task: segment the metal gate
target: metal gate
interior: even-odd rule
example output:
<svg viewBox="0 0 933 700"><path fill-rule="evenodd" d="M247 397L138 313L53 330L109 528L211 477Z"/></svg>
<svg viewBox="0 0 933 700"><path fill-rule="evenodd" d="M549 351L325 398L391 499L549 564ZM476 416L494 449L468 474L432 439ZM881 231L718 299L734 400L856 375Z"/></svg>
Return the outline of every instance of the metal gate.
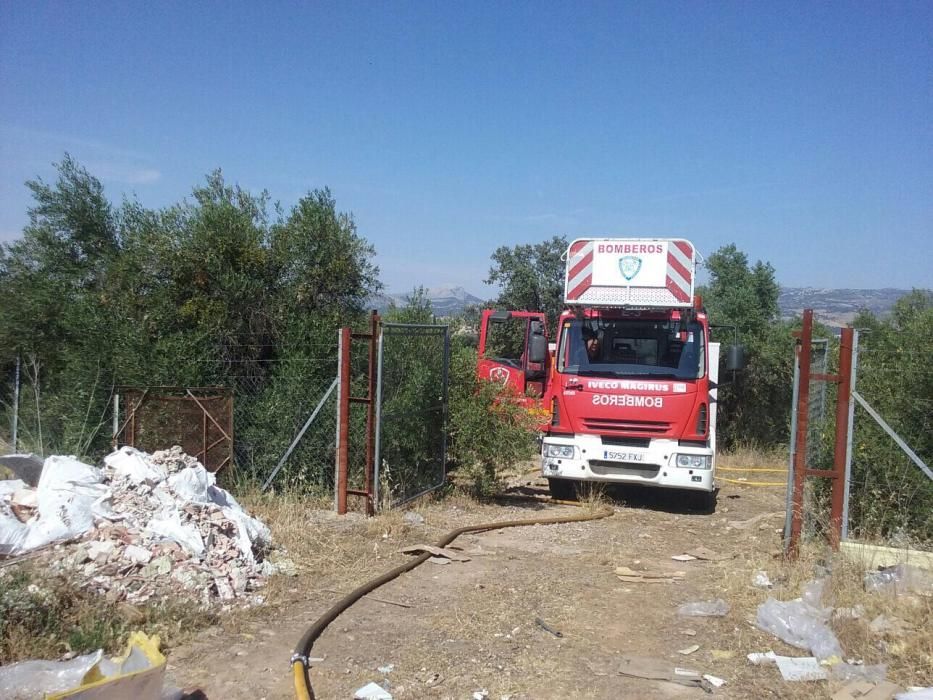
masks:
<svg viewBox="0 0 933 700"><path fill-rule="evenodd" d="M112 445L114 449L125 444L149 452L179 444L186 453L195 457L210 471L215 472L233 462L233 397L228 389L221 387L194 388L180 387L122 387L115 396L114 403Z"/></svg>
<svg viewBox="0 0 933 700"><path fill-rule="evenodd" d="M443 486L446 479L446 465L449 367L450 351L449 330L447 326L412 324L383 323L378 345L376 410L375 475L376 503L395 507Z"/></svg>

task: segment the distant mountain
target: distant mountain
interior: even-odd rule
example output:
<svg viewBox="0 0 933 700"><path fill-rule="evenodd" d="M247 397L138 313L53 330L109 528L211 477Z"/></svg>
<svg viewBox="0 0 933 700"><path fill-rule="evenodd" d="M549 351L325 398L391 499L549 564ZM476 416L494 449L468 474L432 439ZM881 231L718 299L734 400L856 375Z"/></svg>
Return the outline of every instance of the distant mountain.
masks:
<svg viewBox="0 0 933 700"><path fill-rule="evenodd" d="M779 296L779 306L783 319L800 315L805 308L813 308L817 319L831 326L841 327L851 322L860 310L867 309L876 315L883 316L889 313L895 302L910 290L890 288L876 289L837 289L806 287L798 288L782 287ZM467 306L484 304L484 300L468 292L461 286L443 286L426 290L434 312L439 317L451 316L461 313ZM370 299L369 306L383 312L393 304L403 307L407 302L409 292L380 294Z"/></svg>
<svg viewBox="0 0 933 700"><path fill-rule="evenodd" d="M889 288L877 289L833 289L808 287L800 288L782 287L779 298L779 305L782 317L787 318L800 315L805 308L812 308L817 319L831 326L842 327L851 322L860 310L866 309L878 316L883 316L889 313L895 302L910 290Z"/></svg>
<svg viewBox="0 0 933 700"><path fill-rule="evenodd" d="M426 289L426 294L432 305L433 312L439 317L451 316L461 313L467 306L484 304L484 300L466 291L462 286L443 286L434 288ZM383 312L393 304L397 306L403 306L407 303L410 292L404 293L390 293L377 295L370 299L369 305Z"/></svg>

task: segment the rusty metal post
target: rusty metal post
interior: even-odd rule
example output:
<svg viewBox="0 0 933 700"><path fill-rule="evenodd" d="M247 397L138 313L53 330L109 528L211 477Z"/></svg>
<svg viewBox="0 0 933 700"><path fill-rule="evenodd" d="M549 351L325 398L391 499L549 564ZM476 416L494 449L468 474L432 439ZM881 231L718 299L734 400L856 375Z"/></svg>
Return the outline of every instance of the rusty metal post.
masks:
<svg viewBox="0 0 933 700"><path fill-rule="evenodd" d="M378 312L374 310L371 316L368 365L368 391L365 477L366 505L366 514L371 516L375 514L374 487L375 459L375 421L377 366L377 342L380 320Z"/></svg>
<svg viewBox="0 0 933 700"><path fill-rule="evenodd" d="M838 550L842 535L842 522L846 485L845 481L848 434L848 420L851 384L853 340L853 328L842 328L839 351L839 363L837 389L833 472L831 497L830 542L834 550Z"/></svg>
<svg viewBox="0 0 933 700"><path fill-rule="evenodd" d="M793 557L797 556L803 521L803 497L807 466L807 447L809 404L809 384L811 377L812 324L813 316L812 309L805 309L803 313L803 322L798 349L799 355L799 387L797 408L797 431L795 443L794 466L794 482L790 536L788 554Z"/></svg>
<svg viewBox="0 0 933 700"><path fill-rule="evenodd" d="M337 514L346 514L347 508L348 472L349 448L349 416L351 379L351 328L341 328L339 337L338 382L338 426L337 449L337 477L335 486L337 509Z"/></svg>

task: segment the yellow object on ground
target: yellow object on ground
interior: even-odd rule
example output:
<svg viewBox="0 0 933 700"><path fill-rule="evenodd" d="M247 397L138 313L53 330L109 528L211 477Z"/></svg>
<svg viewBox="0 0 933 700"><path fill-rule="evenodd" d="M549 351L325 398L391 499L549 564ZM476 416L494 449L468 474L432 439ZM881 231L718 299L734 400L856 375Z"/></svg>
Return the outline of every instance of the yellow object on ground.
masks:
<svg viewBox="0 0 933 700"><path fill-rule="evenodd" d="M162 695L166 659L159 649L159 636L148 637L145 633L136 631L130 635L125 653L112 659L103 659L92 667L85 675L79 687L49 696L49 700L123 700L129 698L133 700L159 700Z"/></svg>

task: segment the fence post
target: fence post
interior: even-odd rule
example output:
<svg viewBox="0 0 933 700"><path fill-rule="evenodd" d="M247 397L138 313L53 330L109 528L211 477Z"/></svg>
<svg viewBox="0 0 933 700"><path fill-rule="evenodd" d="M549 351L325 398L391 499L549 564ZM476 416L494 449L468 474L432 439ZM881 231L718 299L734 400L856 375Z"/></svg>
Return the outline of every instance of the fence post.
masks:
<svg viewBox="0 0 933 700"><path fill-rule="evenodd" d="M842 541L848 540L850 486L852 458L852 449L854 434L854 412L855 404L854 395L857 383L859 330L854 328L851 353L852 357L847 422L847 436L845 460L845 482L842 518L841 537Z"/></svg>
<svg viewBox="0 0 933 700"><path fill-rule="evenodd" d="M375 493L374 489L375 471L375 447L377 376L377 338L379 333L380 319L379 314L374 310L371 315L368 360L368 391L365 476L365 490L367 494L366 513L371 516L375 514Z"/></svg>
<svg viewBox="0 0 933 700"><path fill-rule="evenodd" d="M800 372L799 357L799 345L795 350L791 410L790 445L788 460L788 472L789 476L786 491L785 504L784 547L786 552L789 547L792 518L792 509L794 488L796 482L794 465L796 450L797 406L798 400Z"/></svg>
<svg viewBox="0 0 933 700"><path fill-rule="evenodd" d="M806 462L809 409L809 391L812 344L812 319L813 313L811 309L804 309L803 322L800 334L799 357L799 384L797 414L797 430L795 442L794 463L794 486L793 491L791 529L788 550L791 556L797 556L802 527L803 515L803 495L807 466Z"/></svg>
<svg viewBox="0 0 933 700"><path fill-rule="evenodd" d="M14 453L18 452L18 419L19 407L20 385L21 357L17 354L15 362L14 389L12 427L12 449Z"/></svg>
<svg viewBox="0 0 933 700"><path fill-rule="evenodd" d="M338 514L346 514L347 510L348 470L349 448L349 418L351 359L350 353L351 345L351 328L341 328L339 337L338 382L337 458L335 492L336 490L336 509Z"/></svg>
<svg viewBox="0 0 933 700"><path fill-rule="evenodd" d="M375 402L375 417L373 457L374 461L374 475L373 499L376 510L380 508L380 492L381 446L382 420L383 376L384 346L384 333L380 324L377 346L377 372Z"/></svg>
<svg viewBox="0 0 933 700"><path fill-rule="evenodd" d="M120 394L115 391L113 399L112 432L112 438L111 443L113 451L119 449L119 439L120 425L119 421L120 403Z"/></svg>
<svg viewBox="0 0 933 700"><path fill-rule="evenodd" d="M845 495L847 489L846 480L847 446L849 442L848 420L851 392L853 328L842 328L840 340L835 425L835 431L831 501L831 517L830 542L833 549L838 550L842 536Z"/></svg>

